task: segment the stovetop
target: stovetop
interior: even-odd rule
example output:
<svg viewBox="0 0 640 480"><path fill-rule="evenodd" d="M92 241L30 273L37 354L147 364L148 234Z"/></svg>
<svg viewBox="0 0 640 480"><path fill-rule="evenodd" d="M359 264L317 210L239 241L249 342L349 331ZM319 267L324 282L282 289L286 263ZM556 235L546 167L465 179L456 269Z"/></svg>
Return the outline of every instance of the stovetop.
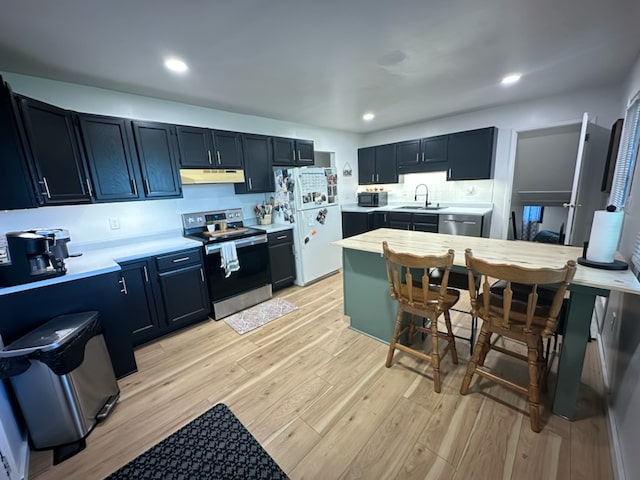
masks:
<svg viewBox="0 0 640 480"><path fill-rule="evenodd" d="M184 233L185 237L200 241L206 244L218 243L240 239L258 235L266 234L265 230L261 230L250 227L236 226L228 227L226 231L211 233L206 230L194 231Z"/></svg>
<svg viewBox="0 0 640 480"><path fill-rule="evenodd" d="M198 212L182 215L183 231L183 235L188 238L200 241L206 244L218 243L240 239L253 236L267 234L264 230L244 226L241 208L232 209ZM209 228L213 226L216 229L210 233Z"/></svg>

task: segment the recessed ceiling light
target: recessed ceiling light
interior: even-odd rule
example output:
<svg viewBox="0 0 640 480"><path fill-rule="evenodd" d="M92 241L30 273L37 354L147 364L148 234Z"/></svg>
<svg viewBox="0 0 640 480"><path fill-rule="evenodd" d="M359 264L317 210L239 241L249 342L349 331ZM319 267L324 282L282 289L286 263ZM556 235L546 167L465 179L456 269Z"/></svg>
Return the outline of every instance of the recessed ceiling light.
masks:
<svg viewBox="0 0 640 480"><path fill-rule="evenodd" d="M520 79L522 74L518 73L513 73L504 77L501 81L502 85L511 85L517 83Z"/></svg>
<svg viewBox="0 0 640 480"><path fill-rule="evenodd" d="M166 68L174 72L181 73L185 72L189 69L185 62L179 59L175 58L170 58L166 60L164 64Z"/></svg>
<svg viewBox="0 0 640 480"><path fill-rule="evenodd" d="M370 113L367 113L363 114L362 119L366 121L370 121L374 119L375 117L375 115L374 114L369 112Z"/></svg>

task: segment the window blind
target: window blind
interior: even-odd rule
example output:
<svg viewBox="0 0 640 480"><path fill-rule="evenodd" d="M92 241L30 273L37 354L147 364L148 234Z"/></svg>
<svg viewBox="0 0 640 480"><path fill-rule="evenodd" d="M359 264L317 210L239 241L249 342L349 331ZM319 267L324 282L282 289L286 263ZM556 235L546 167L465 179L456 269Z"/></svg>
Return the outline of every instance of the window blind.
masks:
<svg viewBox="0 0 640 480"><path fill-rule="evenodd" d="M640 98L636 98L627 110L623 127L620 145L618 152L610 196L609 203L615 205L619 210L625 202L633 171L633 167L637 150L638 132L640 121Z"/></svg>

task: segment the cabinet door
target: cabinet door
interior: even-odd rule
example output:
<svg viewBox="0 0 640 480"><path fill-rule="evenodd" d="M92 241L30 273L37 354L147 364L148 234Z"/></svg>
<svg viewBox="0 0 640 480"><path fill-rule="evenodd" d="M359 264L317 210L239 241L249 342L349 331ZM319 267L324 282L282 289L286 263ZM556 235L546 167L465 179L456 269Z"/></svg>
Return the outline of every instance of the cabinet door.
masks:
<svg viewBox="0 0 640 480"><path fill-rule="evenodd" d="M120 118L81 114L78 118L86 157L93 182L95 201L102 202L121 200L134 200L140 198L141 188L137 166L131 154L129 129L128 122L124 119Z"/></svg>
<svg viewBox="0 0 640 480"><path fill-rule="evenodd" d="M162 304L164 308L164 319L169 328L180 327L207 318L209 311L209 302L203 268L200 263L182 268L159 273L158 277L162 298Z"/></svg>
<svg viewBox="0 0 640 480"><path fill-rule="evenodd" d="M405 212L386 212L387 224L388 227L397 229L410 230L412 229L412 214Z"/></svg>
<svg viewBox="0 0 640 480"><path fill-rule="evenodd" d="M188 168L213 168L213 150L211 132L209 129L184 126L177 126L176 130L178 142L180 158L180 166Z"/></svg>
<svg viewBox="0 0 640 480"><path fill-rule="evenodd" d="M373 214L362 212L342 212L342 224L343 238L347 238L356 235L369 231L373 229Z"/></svg>
<svg viewBox="0 0 640 480"><path fill-rule="evenodd" d="M122 291L125 295L125 307L123 311L123 319L126 323L131 334L132 344L135 346L153 339L162 334L162 329L157 316L152 288L150 280L150 273L147 260L122 264L121 278Z"/></svg>
<svg viewBox="0 0 640 480"><path fill-rule="evenodd" d="M366 185L375 183L375 147L368 147L366 148L358 149L358 185Z"/></svg>
<svg viewBox="0 0 640 480"><path fill-rule="evenodd" d="M375 146L375 164L376 168L375 177L375 183L398 183L398 175L396 159L396 148L395 144L388 144L390 145Z"/></svg>
<svg viewBox="0 0 640 480"><path fill-rule="evenodd" d="M3 173L0 177L0 210L31 208L38 206L20 135L20 128L17 120L15 104L10 87L0 78L0 158L2 162Z"/></svg>
<svg viewBox="0 0 640 480"><path fill-rule="evenodd" d="M295 144L294 139L276 137L272 137L273 147L273 164L277 166L294 166L296 157Z"/></svg>
<svg viewBox="0 0 640 480"><path fill-rule="evenodd" d="M447 180L464 180L487 179L492 178L492 172L495 149L496 129L495 127L488 128L450 134L448 144L448 161L449 167L447 176Z"/></svg>
<svg viewBox="0 0 640 480"><path fill-rule="evenodd" d="M419 165L421 161L421 141L418 139L397 143L396 146L396 155L399 173L410 173L419 171Z"/></svg>
<svg viewBox="0 0 640 480"><path fill-rule="evenodd" d="M314 142L307 140L295 140L296 154L296 158L297 164L302 166L307 165L314 165Z"/></svg>
<svg viewBox="0 0 640 480"><path fill-rule="evenodd" d="M48 205L80 203L88 203L91 199L89 191L89 181L87 171L80 155L75 131L72 120L71 112L32 99L22 98L20 103L21 110L41 195L40 202Z"/></svg>
<svg viewBox="0 0 640 480"><path fill-rule="evenodd" d="M388 217L386 212L374 212L373 217L373 229L384 228L388 227Z"/></svg>
<svg viewBox="0 0 640 480"><path fill-rule="evenodd" d="M240 134L235 132L221 131L216 130L214 133L214 141L215 151L214 166L221 168L234 168L239 169L243 168L242 147L241 145Z"/></svg>
<svg viewBox="0 0 640 480"><path fill-rule="evenodd" d="M175 131L173 126L159 123L133 121L133 126L137 151L143 178L145 198L182 197L179 177L178 166L175 149Z"/></svg>
<svg viewBox="0 0 640 480"><path fill-rule="evenodd" d="M257 193L272 192L275 190L274 181L274 176L272 166L272 151L270 139L269 137L259 135L243 134L242 139L244 158L245 184L235 184L236 193Z"/></svg>
<svg viewBox="0 0 640 480"><path fill-rule="evenodd" d="M291 230L273 233L268 235L269 255L271 278L272 288L274 291L292 284L296 277L295 260L293 249L293 235Z"/></svg>
<svg viewBox="0 0 640 480"><path fill-rule="evenodd" d="M422 152L421 161L426 163L447 162L448 141L449 135L444 135L442 136L426 138L422 140Z"/></svg>

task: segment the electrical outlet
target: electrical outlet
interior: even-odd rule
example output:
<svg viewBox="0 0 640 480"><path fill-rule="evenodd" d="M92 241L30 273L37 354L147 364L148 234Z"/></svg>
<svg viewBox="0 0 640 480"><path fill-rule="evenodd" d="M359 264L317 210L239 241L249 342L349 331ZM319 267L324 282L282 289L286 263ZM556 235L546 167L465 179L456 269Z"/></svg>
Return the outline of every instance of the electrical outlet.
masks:
<svg viewBox="0 0 640 480"><path fill-rule="evenodd" d="M120 222L118 217L110 217L109 220L109 224L111 229L113 230L120 229Z"/></svg>

